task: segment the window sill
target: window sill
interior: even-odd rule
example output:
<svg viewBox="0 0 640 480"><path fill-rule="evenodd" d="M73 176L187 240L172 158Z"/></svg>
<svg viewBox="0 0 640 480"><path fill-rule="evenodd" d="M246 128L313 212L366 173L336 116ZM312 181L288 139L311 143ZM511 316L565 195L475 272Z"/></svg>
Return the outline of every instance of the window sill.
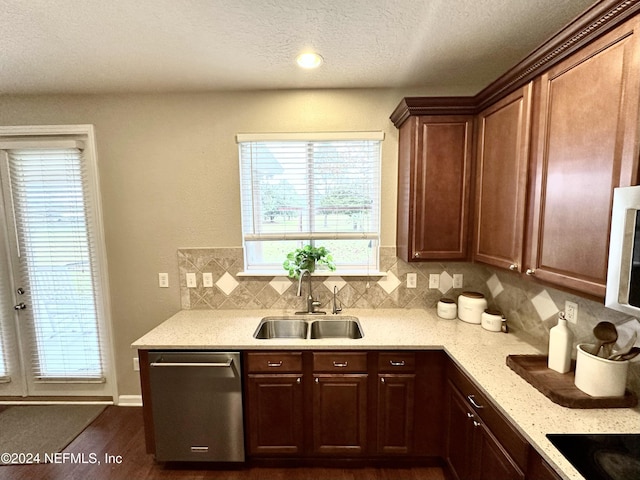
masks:
<svg viewBox="0 0 640 480"><path fill-rule="evenodd" d="M312 273L312 276L317 277L387 277L387 272L374 271L368 272L343 270L345 271L336 271L332 272L328 271L320 271ZM248 271L239 272L234 276L239 277L274 277L272 276L284 277L288 276L286 272L282 270L275 270L273 271L256 271L258 272Z"/></svg>

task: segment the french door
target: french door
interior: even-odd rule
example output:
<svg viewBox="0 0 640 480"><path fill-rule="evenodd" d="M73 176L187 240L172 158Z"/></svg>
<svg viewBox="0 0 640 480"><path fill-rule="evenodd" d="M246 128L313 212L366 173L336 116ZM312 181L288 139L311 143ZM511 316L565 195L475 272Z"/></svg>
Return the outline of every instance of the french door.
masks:
<svg viewBox="0 0 640 480"><path fill-rule="evenodd" d="M17 127L4 133L0 127L0 176L2 191L0 202L0 335L0 396L114 396L108 312L106 266L100 217L98 186L92 126L74 127L51 127L53 134L43 135L42 128L21 130Z"/></svg>

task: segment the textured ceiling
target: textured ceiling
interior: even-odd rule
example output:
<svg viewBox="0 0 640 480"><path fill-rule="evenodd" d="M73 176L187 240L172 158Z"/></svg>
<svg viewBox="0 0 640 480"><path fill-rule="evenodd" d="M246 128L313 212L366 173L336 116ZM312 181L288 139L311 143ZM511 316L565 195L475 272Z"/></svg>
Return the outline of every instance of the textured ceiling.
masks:
<svg viewBox="0 0 640 480"><path fill-rule="evenodd" d="M0 0L0 94L136 92L311 88L443 88L460 94L475 94L595 2L589 0L57 0ZM302 71L294 64L295 55L307 49L316 50L326 61L318 71Z"/></svg>

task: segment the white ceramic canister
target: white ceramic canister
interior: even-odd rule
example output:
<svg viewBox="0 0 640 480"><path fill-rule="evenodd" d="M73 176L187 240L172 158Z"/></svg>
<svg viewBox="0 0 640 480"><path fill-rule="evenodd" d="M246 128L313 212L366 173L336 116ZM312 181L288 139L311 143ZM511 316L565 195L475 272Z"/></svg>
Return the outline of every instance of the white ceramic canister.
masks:
<svg viewBox="0 0 640 480"><path fill-rule="evenodd" d="M455 319L457 316L457 306L454 300L447 298L443 298L438 301L437 306L437 313L438 317L445 319Z"/></svg>
<svg viewBox="0 0 640 480"><path fill-rule="evenodd" d="M501 332L503 323L504 317L500 311L487 309L481 314L481 326L486 330L494 332Z"/></svg>
<svg viewBox="0 0 640 480"><path fill-rule="evenodd" d="M481 317L487 306L487 302L483 294L476 292L463 292L458 298L458 318L463 321L474 324L481 324L482 319Z"/></svg>
<svg viewBox="0 0 640 480"><path fill-rule="evenodd" d="M626 386L629 361L616 361L610 360L588 353L593 350L594 345L588 344L579 344L577 347L577 356L574 382L577 388L591 396L596 397L619 397L624 395Z"/></svg>

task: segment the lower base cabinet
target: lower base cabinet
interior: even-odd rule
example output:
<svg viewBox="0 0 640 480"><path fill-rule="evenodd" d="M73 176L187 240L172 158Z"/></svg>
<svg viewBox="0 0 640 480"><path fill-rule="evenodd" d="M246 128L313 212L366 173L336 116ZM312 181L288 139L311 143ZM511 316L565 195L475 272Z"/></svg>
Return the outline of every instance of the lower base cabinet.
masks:
<svg viewBox="0 0 640 480"><path fill-rule="evenodd" d="M245 407L248 441L248 455L253 458L359 458L379 458L436 459L442 456L441 445L444 374L446 355L442 352L353 352L296 352L245 352L246 378Z"/></svg>
<svg viewBox="0 0 640 480"><path fill-rule="evenodd" d="M366 453L367 431L367 374L315 374L314 378L313 393L313 453L320 455L359 456Z"/></svg>
<svg viewBox="0 0 640 480"><path fill-rule="evenodd" d="M245 413L245 431L248 460L292 460L297 463L316 460L323 462L333 458L349 461L357 459L377 461L391 459L396 466L403 460L433 465L443 464L450 478L462 480L559 480L560 476L528 443L512 425L443 351L342 352L252 351L243 353ZM147 453L156 454L149 370L149 351L139 350Z"/></svg>
<svg viewBox="0 0 640 480"><path fill-rule="evenodd" d="M448 422L447 455L449 466L458 480L524 480L524 474L487 427L454 385L448 384L450 407Z"/></svg>
<svg viewBox="0 0 640 480"><path fill-rule="evenodd" d="M448 377L446 389L447 416L446 425L446 460L452 477L458 480L524 480L531 449L528 443L495 408L488 400L462 372L450 363L448 367ZM528 474L526 478L537 478Z"/></svg>
<svg viewBox="0 0 640 480"><path fill-rule="evenodd" d="M248 376L246 390L248 394L247 403L251 405L251 414L247 425L249 451L256 454L275 454L300 455L303 450L303 429L301 420L303 413L301 374L254 374Z"/></svg>

